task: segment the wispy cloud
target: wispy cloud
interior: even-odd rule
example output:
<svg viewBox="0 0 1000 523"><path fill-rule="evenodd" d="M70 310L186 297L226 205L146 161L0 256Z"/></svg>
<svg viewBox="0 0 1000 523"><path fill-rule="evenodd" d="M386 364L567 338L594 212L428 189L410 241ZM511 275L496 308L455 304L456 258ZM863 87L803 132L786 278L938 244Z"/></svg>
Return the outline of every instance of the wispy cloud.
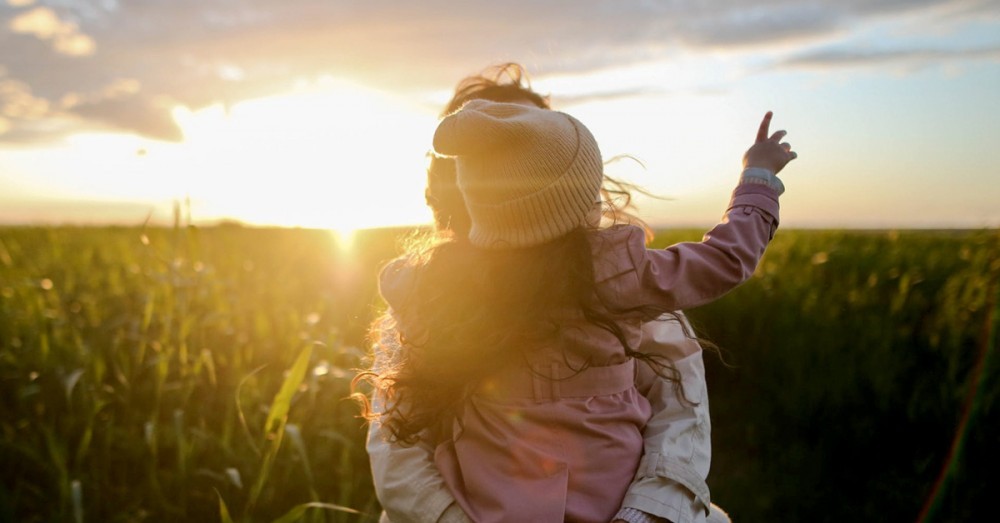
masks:
<svg viewBox="0 0 1000 523"><path fill-rule="evenodd" d="M726 52L753 54L784 67L831 67L868 60L945 60L955 56L911 48L877 56L848 46L838 51L808 51L786 57L798 47L841 45L853 29L875 20L937 10L968 17L1000 12L996 0L830 0L803 2L796 0L717 0L697 2L638 0L465 1L265 0L181 0L154 2L9 0L0 6L0 72L0 81L17 83L0 93L0 107L16 107L0 113L0 142L54 139L65 133L90 128L109 128L168 141L182 138L169 110L176 104L195 108L281 92L298 80L330 75L350 77L382 88L412 92L448 89L462 76L494 62L519 60L539 74L574 74L667 60L679 54ZM123 78L133 80L133 89L107 97L103 90ZM642 88L623 85L623 93ZM598 92L579 96L606 96Z"/></svg>
<svg viewBox="0 0 1000 523"><path fill-rule="evenodd" d="M56 52L71 56L85 56L93 54L96 48L94 40L89 36L82 33L74 22L61 20L52 9L42 7L38 7L18 14L10 20L8 27L12 32L32 35L41 40L51 42L53 48Z"/></svg>
<svg viewBox="0 0 1000 523"><path fill-rule="evenodd" d="M655 91L651 89L642 87L631 88L607 91L601 91L583 94L569 95L562 94L558 96L558 101L561 106L569 106L595 102L600 102L653 94L659 94L664 91Z"/></svg>
<svg viewBox="0 0 1000 523"><path fill-rule="evenodd" d="M778 62L776 68L805 68L824 69L851 67L900 66L911 68L946 62L987 59L1000 61L1000 45L995 46L961 49L934 48L914 49L821 49L791 56Z"/></svg>

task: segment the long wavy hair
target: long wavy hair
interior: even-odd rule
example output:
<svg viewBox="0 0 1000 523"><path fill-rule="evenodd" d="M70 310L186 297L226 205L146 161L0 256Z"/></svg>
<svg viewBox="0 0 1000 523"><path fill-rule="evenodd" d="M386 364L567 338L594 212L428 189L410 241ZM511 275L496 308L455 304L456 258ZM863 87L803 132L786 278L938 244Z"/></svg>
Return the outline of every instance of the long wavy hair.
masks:
<svg viewBox="0 0 1000 523"><path fill-rule="evenodd" d="M402 333L408 325L396 325L388 315L373 323L371 339L397 349L384 367L359 374L355 381L368 380L387 401L381 417L371 411L364 395L355 395L362 402L365 418L380 418L392 441L410 445L425 437L437 439L436 431L453 418L484 377L503 367L528 360L523 347L537 347L558 338L568 318L582 319L612 333L620 342L626 355L648 362L657 375L672 382L679 399L687 401L678 371L666 357L641 352L628 344L620 319L638 314L650 319L673 312L650 305L627 311L610 309L596 294L589 234L594 227L582 227L546 244L519 249L483 250L468 242L469 217L455 182L454 160L434 157L428 169L427 202L434 211L436 230L408 246L405 260L415 266L416 279L406 305L419 316L419 326L409 338ZM516 64L503 64L461 81L443 114L449 114L471 99L481 98L509 102L526 102L548 109L548 98L533 92L524 69ZM602 227L625 223L639 225L652 240L652 230L633 213L633 193L643 191L632 184L606 177L602 190ZM407 311L397 311L404 320Z"/></svg>

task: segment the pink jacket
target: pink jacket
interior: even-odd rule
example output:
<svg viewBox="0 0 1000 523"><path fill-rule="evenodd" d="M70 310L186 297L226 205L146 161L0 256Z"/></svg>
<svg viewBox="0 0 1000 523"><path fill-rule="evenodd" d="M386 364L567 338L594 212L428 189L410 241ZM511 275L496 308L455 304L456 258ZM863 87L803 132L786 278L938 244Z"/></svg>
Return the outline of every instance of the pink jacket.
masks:
<svg viewBox="0 0 1000 523"><path fill-rule="evenodd" d="M668 358L680 374L686 395L693 403L680 402L674 392L672 383L655 375L648 365L640 364L635 380L637 389L650 401L652 415L643 430L644 450L640 466L622 502L622 509L630 509L677 523L730 523L723 511L709 501L710 495L706 481L711 461L711 424L702 350L696 339L690 337L693 330L682 313L678 310L676 319L667 317L644 324L641 351ZM472 523L447 487L433 461L434 447L425 441L409 448L390 443L378 420L371 423L366 444L376 493L383 508L382 523ZM400 349L395 335L388 330L374 346L374 367L376 371L384 368ZM384 399L379 395L373 395L371 408L378 413L384 412ZM706 509L709 505L712 511L706 519Z"/></svg>
<svg viewBox="0 0 1000 523"><path fill-rule="evenodd" d="M643 451L642 430L651 413L649 403L634 387L634 363L625 356L618 339L599 327L583 322L567 331L560 345L532 351L531 369L517 368L501 372L467 403L449 438L434 450L434 462L459 505L476 522L523 521L609 521L617 511L639 467ZM609 308L623 310L650 303L666 309L683 309L703 305L725 294L752 274L776 228L778 212L777 192L763 184L742 184L735 190L724 220L697 243L683 243L660 250L646 250L641 229L622 225L592 234L597 291ZM399 293L408 287L408 272L393 264L382 274L382 292L390 306L405 303ZM632 347L642 344L641 323L652 319L637 313L620 323ZM594 367L584 373L564 381L588 358Z"/></svg>

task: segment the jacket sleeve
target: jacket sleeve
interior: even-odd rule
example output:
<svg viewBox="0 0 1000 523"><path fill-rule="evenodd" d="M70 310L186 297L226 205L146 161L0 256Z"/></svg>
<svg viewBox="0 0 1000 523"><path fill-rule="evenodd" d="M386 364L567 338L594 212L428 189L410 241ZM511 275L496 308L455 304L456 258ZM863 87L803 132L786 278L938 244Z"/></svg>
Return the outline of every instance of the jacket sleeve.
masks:
<svg viewBox="0 0 1000 523"><path fill-rule="evenodd" d="M684 391L689 403L681 401L676 394L672 383L657 376L648 365L640 365L636 385L650 402L653 414L643 431L644 441L644 454L634 480L627 492L621 508L631 508L675 522L704 522L710 502L709 490L705 482L709 469L711 457L710 422L707 390L701 346L692 338L693 332L682 312L677 312L677 318L666 316L643 325L643 340L640 350L647 353L661 355L671 360L681 375Z"/></svg>
<svg viewBox="0 0 1000 523"><path fill-rule="evenodd" d="M466 523L470 521L457 504L432 460L433 448L423 441L411 447L405 447L389 442L381 424L377 420L370 423L366 445L369 456L376 494L385 512L382 519L397 523ZM399 347L391 335L384 335L374 347L374 368L376 372L387 364ZM377 413L384 412L385 400L376 393L372 399L372 409Z"/></svg>
<svg viewBox="0 0 1000 523"><path fill-rule="evenodd" d="M662 249L646 249L642 231L634 227L627 228L624 239L611 238L613 242L623 241L625 245L608 261L603 262L598 269L598 290L604 303L626 310L642 305L654 305L665 310L682 310L706 304L726 294L752 275L778 225L778 191L764 184L742 183L735 189L729 206L722 221L706 234L701 242L684 242Z"/></svg>

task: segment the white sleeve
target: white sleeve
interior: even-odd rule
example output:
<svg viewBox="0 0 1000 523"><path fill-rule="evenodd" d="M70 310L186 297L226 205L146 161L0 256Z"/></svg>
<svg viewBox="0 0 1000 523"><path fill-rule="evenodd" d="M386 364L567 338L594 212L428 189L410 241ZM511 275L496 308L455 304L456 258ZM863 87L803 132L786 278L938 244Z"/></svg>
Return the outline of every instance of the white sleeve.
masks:
<svg viewBox="0 0 1000 523"><path fill-rule="evenodd" d="M470 521L461 510L456 511L455 499L447 488L442 477L433 462L433 447L422 441L411 448L388 442L380 422L372 421L369 428L366 446L369 456L376 494L391 523L429 523ZM374 368L376 372L388 363L399 346L393 336L385 334L374 347ZM375 413L383 413L385 408L384 399L377 393L372 396L372 408Z"/></svg>
<svg viewBox="0 0 1000 523"><path fill-rule="evenodd" d="M653 414L644 430L644 454L634 481L627 492L622 506L674 521L703 522L710 504L710 493L705 482L711 461L710 417L702 351L684 315L680 312L680 321L666 317L644 324L641 351L666 357L674 364L681 376L685 394L693 405L681 401L675 393L673 383L659 377L646 365L640 365L636 384L650 402Z"/></svg>

